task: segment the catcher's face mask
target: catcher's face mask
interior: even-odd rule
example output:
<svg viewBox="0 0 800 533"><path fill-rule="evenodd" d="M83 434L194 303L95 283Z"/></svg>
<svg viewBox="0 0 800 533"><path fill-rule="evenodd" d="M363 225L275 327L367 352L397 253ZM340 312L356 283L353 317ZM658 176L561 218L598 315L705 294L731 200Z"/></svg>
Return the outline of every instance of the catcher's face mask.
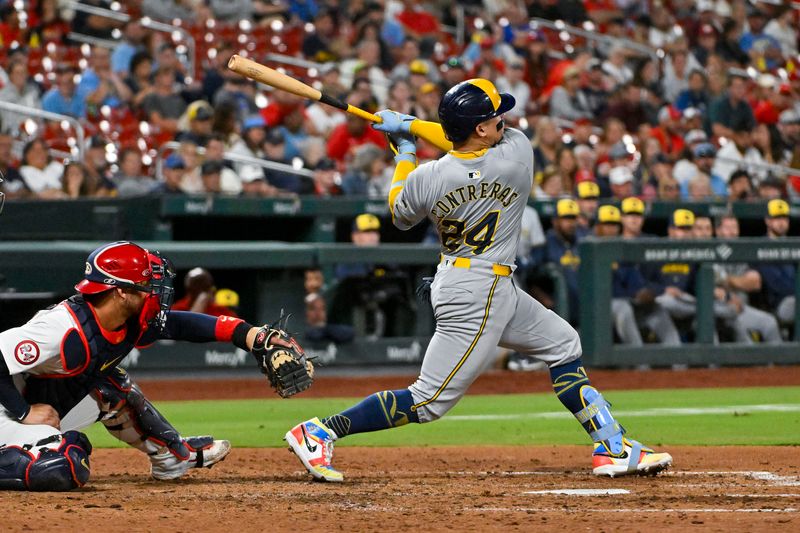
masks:
<svg viewBox="0 0 800 533"><path fill-rule="evenodd" d="M168 314L174 298L173 280L175 275L171 262L157 251L148 253L152 275L150 281L149 287L133 287L139 290L149 292L141 313L141 320L149 326L156 328L159 332L163 332L166 325Z"/></svg>

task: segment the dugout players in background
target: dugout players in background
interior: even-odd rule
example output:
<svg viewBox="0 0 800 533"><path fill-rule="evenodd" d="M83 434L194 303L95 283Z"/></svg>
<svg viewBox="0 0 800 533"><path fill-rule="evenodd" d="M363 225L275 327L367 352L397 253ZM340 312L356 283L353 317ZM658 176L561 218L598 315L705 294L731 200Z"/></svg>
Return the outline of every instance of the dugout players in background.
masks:
<svg viewBox="0 0 800 533"><path fill-rule="evenodd" d="M645 205L643 201L636 197L627 197L621 203L621 236L626 239L633 239L641 237L648 237L652 236L641 232L644 224Z"/></svg>
<svg viewBox="0 0 800 533"><path fill-rule="evenodd" d="M410 281L405 273L391 265L378 265L361 262L357 263L341 263L336 266L337 285L331 304L331 314L344 323L353 325L358 334L374 338L389 336L401 336L409 333L414 321ZM361 214L355 218L352 225L351 238L353 245L361 247L373 247L380 244L380 220L373 214Z"/></svg>
<svg viewBox="0 0 800 533"><path fill-rule="evenodd" d="M579 231L582 230L588 232L595 222L598 210L598 200L600 196L600 189L598 184L594 181L581 181L576 185L577 193L577 201L580 211L578 221Z"/></svg>
<svg viewBox="0 0 800 533"><path fill-rule="evenodd" d="M643 341L640 329L640 322L664 345L679 345L681 341L677 330L669 314L655 302L655 293L647 284L637 264L613 262L612 267L612 297L611 310L614 329L622 344L641 346ZM602 238L618 237L621 231L622 217L620 210L611 204L599 207L597 222L594 229L594 237Z"/></svg>
<svg viewBox="0 0 800 533"><path fill-rule="evenodd" d="M580 258L578 254L578 244L582 236L578 229L578 218L580 214L580 209L576 201L572 199L566 198L558 201L556 205L556 216L552 221L553 227L546 232L546 241L543 247L534 251L535 261L537 265L551 264L556 266L563 275L567 288L569 312L569 322L575 326L578 322L578 269L580 265ZM549 292L534 284L530 293L545 306L552 309L555 305L554 297L555 290Z"/></svg>
<svg viewBox="0 0 800 533"><path fill-rule="evenodd" d="M237 317L237 313L230 307L218 304L216 297L218 293L213 277L209 271L201 267L197 267L190 270L184 279L185 296L174 303L171 309L179 311L188 311L207 314L213 316L221 316L225 315ZM236 305L238 306L238 296Z"/></svg>
<svg viewBox="0 0 800 533"><path fill-rule="evenodd" d="M792 263L755 263L753 268L757 274L752 287L753 291L763 290L768 306L775 314L782 325L792 325L795 317L795 287L796 265ZM772 199L767 206L767 215L764 220L767 228L767 238L772 239L780 239L787 236L790 224L790 205L782 199Z"/></svg>
<svg viewBox="0 0 800 533"><path fill-rule="evenodd" d="M747 292L751 292L757 289L760 277L758 273L750 268L744 263L720 263L713 265L715 280L715 295L718 300L725 301L735 309L736 316L734 325L735 341L751 344L755 341L771 343L781 343L780 329L776 319L773 315L749 305ZM735 216L729 213L718 217L715 222L716 236L720 239L739 239L739 223Z"/></svg>

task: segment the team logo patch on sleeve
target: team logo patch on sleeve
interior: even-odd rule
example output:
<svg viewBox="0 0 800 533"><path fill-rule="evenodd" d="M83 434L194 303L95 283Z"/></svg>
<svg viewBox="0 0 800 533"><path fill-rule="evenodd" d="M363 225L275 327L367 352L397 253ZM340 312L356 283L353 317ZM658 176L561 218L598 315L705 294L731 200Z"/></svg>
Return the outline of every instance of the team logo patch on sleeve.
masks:
<svg viewBox="0 0 800 533"><path fill-rule="evenodd" d="M14 351L15 357L18 362L23 365L30 365L37 361L40 355L40 350L38 346L34 341L28 340L24 340L18 343Z"/></svg>

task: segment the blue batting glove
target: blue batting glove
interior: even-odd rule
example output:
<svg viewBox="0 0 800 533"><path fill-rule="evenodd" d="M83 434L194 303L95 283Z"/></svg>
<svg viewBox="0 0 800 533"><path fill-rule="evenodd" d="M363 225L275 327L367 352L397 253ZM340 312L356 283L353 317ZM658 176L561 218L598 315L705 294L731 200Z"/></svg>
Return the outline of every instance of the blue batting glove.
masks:
<svg viewBox="0 0 800 533"><path fill-rule="evenodd" d="M374 129L387 133L410 133L411 124L417 118L411 115L398 113L390 110L383 110L376 113L382 120L382 124L373 124Z"/></svg>
<svg viewBox="0 0 800 533"><path fill-rule="evenodd" d="M386 136L392 151L395 155L395 161L398 162L402 159L416 161L416 148L414 136L409 133L400 133L388 134L387 132Z"/></svg>

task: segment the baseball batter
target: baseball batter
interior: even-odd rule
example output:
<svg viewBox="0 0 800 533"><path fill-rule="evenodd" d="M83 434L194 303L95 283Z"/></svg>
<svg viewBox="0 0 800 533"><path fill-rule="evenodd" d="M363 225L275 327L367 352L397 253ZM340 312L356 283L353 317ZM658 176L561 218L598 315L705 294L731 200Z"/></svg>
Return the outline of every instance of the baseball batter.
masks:
<svg viewBox="0 0 800 533"><path fill-rule="evenodd" d="M227 457L231 443L208 436L183 438L145 397L140 389L118 365L133 348L145 346L161 338L198 342L228 341L244 349L250 349L261 330L237 318L185 312L167 313L172 299L171 270L167 259L129 242L116 242L99 247L87 259L84 279L75 287L79 294L36 314L27 324L0 333L0 489L59 491L81 486L89 480L91 444L80 430L100 420L112 435L149 455L152 476L159 481L178 478L194 467L209 467Z"/></svg>
<svg viewBox="0 0 800 533"><path fill-rule="evenodd" d="M333 441L346 435L438 420L458 402L475 379L492 363L497 345L537 358L549 365L554 389L560 400L576 417L594 440L594 474L609 476L661 471L671 464L672 458L624 437L624 429L613 417L603 396L591 385L581 362L581 347L577 331L514 284L512 276L523 214L530 193L534 171L531 144L522 132L504 127L503 115L516 104L511 94L499 94L492 83L484 79L472 79L454 86L444 96L437 111L446 135L455 148L440 159L417 167L416 148L409 129L414 117L389 111L380 112L383 123L374 127L390 135L397 165L388 200L394 225L406 231L427 217L436 225L441 243L441 260L430 291L437 327L426 352L418 379L408 389L377 392L345 411L323 419L313 418L292 428L284 438L312 476L324 481L342 481L343 475L332 467Z"/></svg>

